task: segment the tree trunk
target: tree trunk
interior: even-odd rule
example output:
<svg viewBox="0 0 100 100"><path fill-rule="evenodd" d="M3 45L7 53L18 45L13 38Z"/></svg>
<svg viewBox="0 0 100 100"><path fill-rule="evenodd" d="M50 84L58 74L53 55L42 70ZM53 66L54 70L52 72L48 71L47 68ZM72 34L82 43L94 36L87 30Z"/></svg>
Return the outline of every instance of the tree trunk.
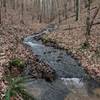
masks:
<svg viewBox="0 0 100 100"><path fill-rule="evenodd" d="M23 25L24 23L24 19L23 21L24 15L24 7L23 0L22 0L21 5L21 21L20 21Z"/></svg>
<svg viewBox="0 0 100 100"><path fill-rule="evenodd" d="M87 25L86 30L86 35L90 35L90 1L92 0L88 0L87 7L87 14L86 25Z"/></svg>
<svg viewBox="0 0 100 100"><path fill-rule="evenodd" d="M1 13L2 7L2 3L1 2L3 1L0 0L0 25L2 22L2 17Z"/></svg>
<svg viewBox="0 0 100 100"><path fill-rule="evenodd" d="M78 21L79 17L79 0L76 0L76 21Z"/></svg>

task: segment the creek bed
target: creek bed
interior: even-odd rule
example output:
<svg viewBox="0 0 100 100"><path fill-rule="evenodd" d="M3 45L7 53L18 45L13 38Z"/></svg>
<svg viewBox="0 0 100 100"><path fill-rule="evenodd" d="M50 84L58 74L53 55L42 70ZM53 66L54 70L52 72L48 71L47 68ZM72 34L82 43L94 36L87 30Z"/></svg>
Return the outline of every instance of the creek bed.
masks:
<svg viewBox="0 0 100 100"><path fill-rule="evenodd" d="M91 79L91 80L88 79L87 75L82 67L82 66L79 65L78 62L69 55L67 54L65 50L57 49L54 48L49 46L45 46L41 41L35 38L39 34L31 36L25 38L24 43L28 45L32 48L33 53L39 57L39 59L43 61L53 68L55 70L58 77L56 80L51 83L46 82L46 81L41 79L35 80L32 81L27 83L27 90L39 100L100 100L100 84L95 82L95 81Z"/></svg>

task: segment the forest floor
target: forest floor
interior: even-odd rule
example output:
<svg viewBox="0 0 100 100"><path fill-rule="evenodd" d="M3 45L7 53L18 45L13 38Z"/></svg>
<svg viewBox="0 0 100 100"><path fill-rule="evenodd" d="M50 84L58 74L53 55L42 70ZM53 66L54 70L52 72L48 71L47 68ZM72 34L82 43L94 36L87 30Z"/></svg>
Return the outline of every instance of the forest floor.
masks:
<svg viewBox="0 0 100 100"><path fill-rule="evenodd" d="M49 34L45 34L43 37L43 40L45 44L50 45L50 42L55 44L64 49L69 53L70 52L75 58L79 60L79 61L86 71L88 73L94 78L100 81L100 29L99 25L97 25L93 26L91 33L91 34L88 38L89 43L86 42L86 38L85 33L86 32L82 31L82 28L78 28L67 30L67 27L66 29L62 29L64 28L64 25L60 25L58 30ZM73 25L69 27L74 27ZM52 43L51 45L53 45Z"/></svg>
<svg viewBox="0 0 100 100"><path fill-rule="evenodd" d="M43 38L45 41L46 42L52 41L61 47L74 55L74 57L78 59L86 71L94 78L100 81L100 23L99 25L95 25L92 27L91 34L89 37L89 44L84 44L86 40L85 31L86 27L84 27L84 19L86 15L84 13L84 17L82 14L82 16L78 22L74 22L73 24L73 19L75 18L70 18L70 19L61 23L59 27L56 31L49 34L44 35ZM38 31L46 26L46 24L42 23L40 24L36 22L30 26L25 24L14 24L15 20L19 20L14 18L13 19L13 23L11 22L12 23L7 22L12 19L12 16L16 16L17 15L12 15L11 18L1 25L0 26L0 94L4 95L3 94L3 91L4 93L6 87L2 79L2 78L4 74L4 64L8 63L9 60L13 58L17 58L17 57L22 59L25 61L30 58L34 59L34 61L36 60L35 56L32 56L32 52L30 52L30 50L26 48L25 47L22 42L23 42L24 37L31 35L34 32L38 32ZM100 12L98 16L98 19L94 22L100 22ZM36 64L40 66L39 64L34 62L34 64Z"/></svg>
<svg viewBox="0 0 100 100"><path fill-rule="evenodd" d="M89 38L89 44L84 45L86 44L84 44L86 39L84 34L80 33L82 32L76 33L78 32L74 33L74 32L69 33L65 31L58 31L51 33L43 36L43 38L45 41L47 45L47 42L51 41L57 44L58 46L59 44L59 47L63 48L67 51L72 53L73 55L74 53L74 57L78 59L82 65L88 72L91 76L92 74L92 77L100 78L100 35L98 32L97 34L91 33L90 37Z"/></svg>
<svg viewBox="0 0 100 100"><path fill-rule="evenodd" d="M43 24L34 23L34 24L30 26L23 24L18 24L2 23L4 24L0 25L0 95L2 95L3 97L4 93L3 92L5 91L6 87L3 80L4 73L7 69L4 68L5 64L7 64L11 59L15 58L19 58L26 62L30 57L31 59L33 63L33 64L37 64L37 66L39 66L41 65L37 62L36 61L35 55L34 57L32 53L27 47L26 48L23 44L23 39L28 36L32 34L33 32L37 32L46 25L42 23Z"/></svg>
<svg viewBox="0 0 100 100"><path fill-rule="evenodd" d="M73 13L69 13L68 18L66 20L62 18L60 25L59 23L59 28L54 32L52 32L43 36L44 42L48 42L50 41L55 43L61 47L65 49L73 54L75 58L77 58L86 71L94 78L98 79L100 82L100 11L98 13L96 17L93 22L93 24L90 35L88 38L88 43L86 43L86 23L87 9L81 9L78 21L75 21L75 16L72 16ZM95 15L96 11L97 8L98 10L98 4L100 4L100 1L98 0L95 1L95 2L91 4L91 12L90 10L91 20L92 20ZM99 24L95 24L98 23L99 23Z"/></svg>

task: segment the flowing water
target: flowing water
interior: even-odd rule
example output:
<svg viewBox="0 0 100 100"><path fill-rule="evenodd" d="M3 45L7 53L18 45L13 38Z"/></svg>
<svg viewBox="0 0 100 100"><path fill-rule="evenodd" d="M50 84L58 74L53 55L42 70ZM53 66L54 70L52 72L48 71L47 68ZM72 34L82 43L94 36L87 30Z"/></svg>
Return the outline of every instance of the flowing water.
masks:
<svg viewBox="0 0 100 100"><path fill-rule="evenodd" d="M46 46L40 41L35 38L41 35L45 32L49 30L50 31L54 31L52 30L54 29L49 26L38 34L25 38L24 43L28 45L32 48L33 53L39 57L39 59L45 62L51 66L56 72L58 77L56 80L51 83L46 82L46 81L41 79L35 80L33 80L27 83L27 90L28 90L30 94L34 95L38 100L100 100L100 84L97 83L93 80L89 80L86 73L85 72L82 68L71 56L66 53L66 51L60 49L56 49L52 47L48 46Z"/></svg>

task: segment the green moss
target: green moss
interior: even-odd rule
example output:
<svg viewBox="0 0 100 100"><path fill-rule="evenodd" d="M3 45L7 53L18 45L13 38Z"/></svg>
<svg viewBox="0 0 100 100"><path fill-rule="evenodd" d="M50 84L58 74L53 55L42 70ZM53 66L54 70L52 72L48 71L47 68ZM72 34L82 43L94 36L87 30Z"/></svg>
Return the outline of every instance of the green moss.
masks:
<svg viewBox="0 0 100 100"><path fill-rule="evenodd" d="M24 68L25 67L25 63L20 59L19 58L16 58L12 59L10 62L9 60L9 65L12 66L14 66L20 68Z"/></svg>
<svg viewBox="0 0 100 100"><path fill-rule="evenodd" d="M52 42L53 41L49 38L45 36L42 38L42 42L45 44Z"/></svg>

